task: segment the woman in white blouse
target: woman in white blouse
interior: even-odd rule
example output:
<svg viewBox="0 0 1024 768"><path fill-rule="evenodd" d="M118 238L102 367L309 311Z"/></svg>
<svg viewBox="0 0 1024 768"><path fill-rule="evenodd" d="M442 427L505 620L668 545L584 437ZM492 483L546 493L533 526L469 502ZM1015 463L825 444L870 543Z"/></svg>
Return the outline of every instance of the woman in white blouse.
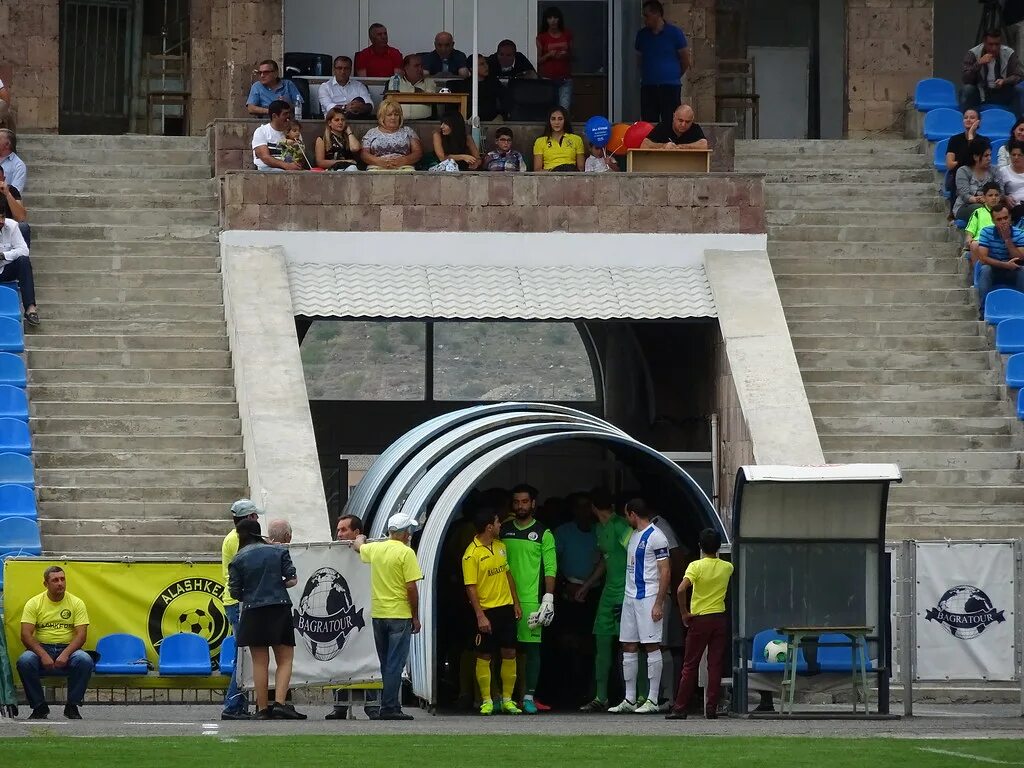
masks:
<svg viewBox="0 0 1024 768"><path fill-rule="evenodd" d="M1024 142L1024 119L1019 119L1012 128L1010 134L1009 141L999 148L996 163L999 168L1008 166L1010 162L1009 145L1012 141Z"/></svg>
<svg viewBox="0 0 1024 768"><path fill-rule="evenodd" d="M999 169L999 178L1003 185L1007 203L1010 207L1012 220L1016 225L1024 216L1024 142L1012 138L1007 147L1009 151L1009 163Z"/></svg>

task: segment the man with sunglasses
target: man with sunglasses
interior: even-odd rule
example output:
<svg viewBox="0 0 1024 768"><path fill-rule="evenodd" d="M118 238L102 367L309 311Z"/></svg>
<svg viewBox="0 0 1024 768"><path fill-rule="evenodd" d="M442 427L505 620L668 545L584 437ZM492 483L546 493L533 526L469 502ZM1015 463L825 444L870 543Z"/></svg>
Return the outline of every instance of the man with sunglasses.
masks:
<svg viewBox="0 0 1024 768"><path fill-rule="evenodd" d="M267 115L272 101L285 101L293 107L293 114L298 117L301 113L302 98L295 84L290 80L280 80L278 65L274 60L268 59L260 62L255 72L257 79L252 85L246 102L247 110L250 115L262 117Z"/></svg>

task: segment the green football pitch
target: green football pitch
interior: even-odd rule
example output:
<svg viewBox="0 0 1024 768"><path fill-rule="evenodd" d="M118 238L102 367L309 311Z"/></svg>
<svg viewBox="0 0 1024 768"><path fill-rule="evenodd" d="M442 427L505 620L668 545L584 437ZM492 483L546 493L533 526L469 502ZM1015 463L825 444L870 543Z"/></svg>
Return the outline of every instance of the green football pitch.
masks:
<svg viewBox="0 0 1024 768"><path fill-rule="evenodd" d="M738 766L784 766L788 768L835 768L873 766L948 768L991 765L1024 766L1024 746L1018 740L932 740L685 736L671 737L602 737L446 736L271 736L151 738L117 738L103 737L64 738L41 735L0 741L5 766L51 765L55 755L65 755L76 768L120 766L214 766L218 768L264 766L325 766L339 764L370 766L414 765L418 768L476 766L504 768L560 765L576 767L633 765L644 766L683 765L710 768Z"/></svg>

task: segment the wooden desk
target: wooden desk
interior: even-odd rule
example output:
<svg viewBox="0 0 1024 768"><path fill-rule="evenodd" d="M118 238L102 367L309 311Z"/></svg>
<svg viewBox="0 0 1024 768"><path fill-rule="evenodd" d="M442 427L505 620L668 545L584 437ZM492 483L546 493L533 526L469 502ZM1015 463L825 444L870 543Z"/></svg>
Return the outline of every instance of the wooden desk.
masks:
<svg viewBox="0 0 1024 768"><path fill-rule="evenodd" d="M710 172L711 149L676 150L654 149L629 149L627 153L627 172L664 173L706 173Z"/></svg>
<svg viewBox="0 0 1024 768"><path fill-rule="evenodd" d="M849 645L851 649L851 663L853 703L853 713L857 715L858 709L857 697L859 692L864 698L864 716L868 715L869 692L867 684L866 658L867 654L867 637L873 633L875 627L867 626L789 626L776 628L779 633L786 636L789 650L785 664L782 683L784 696L782 706L783 713L792 715L793 711L797 676L798 650L801 643L808 638L817 638L824 634L840 634L849 638L849 643L825 643L826 646L842 646Z"/></svg>
<svg viewBox="0 0 1024 768"><path fill-rule="evenodd" d="M463 118L467 117L467 106L469 95L462 93L441 94L437 93L402 93L392 92L385 94L385 97L401 104L433 105L442 104L453 104L458 106Z"/></svg>

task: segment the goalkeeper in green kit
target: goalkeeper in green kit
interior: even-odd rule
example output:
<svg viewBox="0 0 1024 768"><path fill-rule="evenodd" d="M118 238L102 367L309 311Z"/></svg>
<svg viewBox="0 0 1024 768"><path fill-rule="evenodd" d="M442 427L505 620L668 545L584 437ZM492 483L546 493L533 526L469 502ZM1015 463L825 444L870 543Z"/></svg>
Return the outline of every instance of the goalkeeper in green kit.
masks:
<svg viewBox="0 0 1024 768"><path fill-rule="evenodd" d="M525 689L523 712L535 715L540 709L534 699L540 673L542 628L550 625L554 617L554 594L557 571L555 539L551 531L534 518L538 491L531 486L521 483L512 489L513 518L502 525L499 536L506 548L509 567L515 582L521 605L522 615L517 627L517 638L525 653Z"/></svg>

